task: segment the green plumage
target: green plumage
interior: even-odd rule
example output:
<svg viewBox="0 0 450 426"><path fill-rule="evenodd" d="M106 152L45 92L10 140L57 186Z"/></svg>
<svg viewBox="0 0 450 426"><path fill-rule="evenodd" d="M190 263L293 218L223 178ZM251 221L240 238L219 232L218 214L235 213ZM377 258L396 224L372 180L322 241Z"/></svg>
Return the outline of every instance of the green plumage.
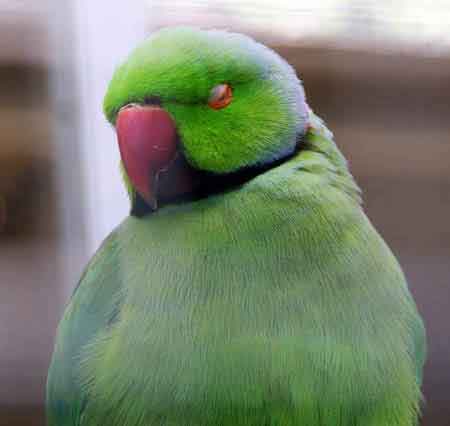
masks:
<svg viewBox="0 0 450 426"><path fill-rule="evenodd" d="M391 252L369 222L360 205L359 191L330 133L313 113L309 111L310 127L297 154L232 191L193 202L167 206L143 218L128 217L104 242L85 272L61 322L48 381L48 426L266 426L415 426L419 410L421 374L424 358L424 329L401 270Z"/></svg>
<svg viewBox="0 0 450 426"><path fill-rule="evenodd" d="M192 165L200 169L220 173L225 173L237 170L242 167L265 162L281 157L295 148L297 135L304 133L308 116L304 101L304 92L292 68L270 49L242 35L216 31L199 31L188 28L164 29L146 40L132 52L125 62L118 67L108 88L104 102L104 112L109 122L114 123L120 107L131 102L142 102L157 95L166 110L174 117L182 140L184 154ZM219 111L209 108L207 103L212 87L223 82L233 85L234 99L230 107Z"/></svg>

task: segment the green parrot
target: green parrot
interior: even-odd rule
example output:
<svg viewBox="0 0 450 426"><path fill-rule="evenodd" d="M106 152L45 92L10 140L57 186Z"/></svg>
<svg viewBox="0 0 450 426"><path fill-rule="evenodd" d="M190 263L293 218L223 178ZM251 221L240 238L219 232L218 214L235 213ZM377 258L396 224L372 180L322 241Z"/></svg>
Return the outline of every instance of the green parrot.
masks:
<svg viewBox="0 0 450 426"><path fill-rule="evenodd" d="M160 30L138 46L115 72L104 99L104 114L116 130L124 180L130 197L131 213L107 238L91 260L69 302L59 328L47 383L48 426L413 426L419 422L422 372L425 356L425 331L399 264L361 209L360 191L325 124L308 108L302 84L291 66L274 51L244 35L221 31L179 27Z"/></svg>

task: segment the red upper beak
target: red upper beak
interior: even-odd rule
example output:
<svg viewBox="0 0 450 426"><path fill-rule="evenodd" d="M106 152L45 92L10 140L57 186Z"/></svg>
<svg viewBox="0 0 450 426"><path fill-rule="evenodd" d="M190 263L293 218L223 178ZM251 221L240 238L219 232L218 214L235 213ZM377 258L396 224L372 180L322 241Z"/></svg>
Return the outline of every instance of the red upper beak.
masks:
<svg viewBox="0 0 450 426"><path fill-rule="evenodd" d="M158 180L160 172L167 171L177 154L177 134L174 122L167 112L156 106L148 106L132 105L122 109L117 116L116 128L121 156L124 166L134 188L149 205L153 209L157 209L157 202Z"/></svg>

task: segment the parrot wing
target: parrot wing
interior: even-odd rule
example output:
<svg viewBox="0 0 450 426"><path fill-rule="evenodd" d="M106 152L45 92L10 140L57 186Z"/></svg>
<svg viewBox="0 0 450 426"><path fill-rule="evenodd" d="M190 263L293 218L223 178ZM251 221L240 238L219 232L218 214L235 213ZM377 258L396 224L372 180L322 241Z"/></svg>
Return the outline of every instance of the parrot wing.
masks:
<svg viewBox="0 0 450 426"><path fill-rule="evenodd" d="M47 380L47 420L49 426L73 426L81 424L82 417L84 408L87 402L87 396L79 374L83 348L99 333L103 331L113 323L120 307L120 261L117 235L114 231L104 242L85 270L70 300L58 329L56 342Z"/></svg>

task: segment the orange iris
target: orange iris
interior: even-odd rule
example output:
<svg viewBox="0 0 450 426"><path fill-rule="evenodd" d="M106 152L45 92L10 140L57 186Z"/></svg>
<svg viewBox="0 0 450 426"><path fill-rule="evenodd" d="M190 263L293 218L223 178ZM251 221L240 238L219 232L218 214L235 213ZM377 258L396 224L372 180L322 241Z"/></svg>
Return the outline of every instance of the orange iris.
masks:
<svg viewBox="0 0 450 426"><path fill-rule="evenodd" d="M216 109L220 109L224 108L230 104L232 100L233 96L232 89L228 84L221 84L214 87L211 91L210 98L209 96L208 104L211 108Z"/></svg>

